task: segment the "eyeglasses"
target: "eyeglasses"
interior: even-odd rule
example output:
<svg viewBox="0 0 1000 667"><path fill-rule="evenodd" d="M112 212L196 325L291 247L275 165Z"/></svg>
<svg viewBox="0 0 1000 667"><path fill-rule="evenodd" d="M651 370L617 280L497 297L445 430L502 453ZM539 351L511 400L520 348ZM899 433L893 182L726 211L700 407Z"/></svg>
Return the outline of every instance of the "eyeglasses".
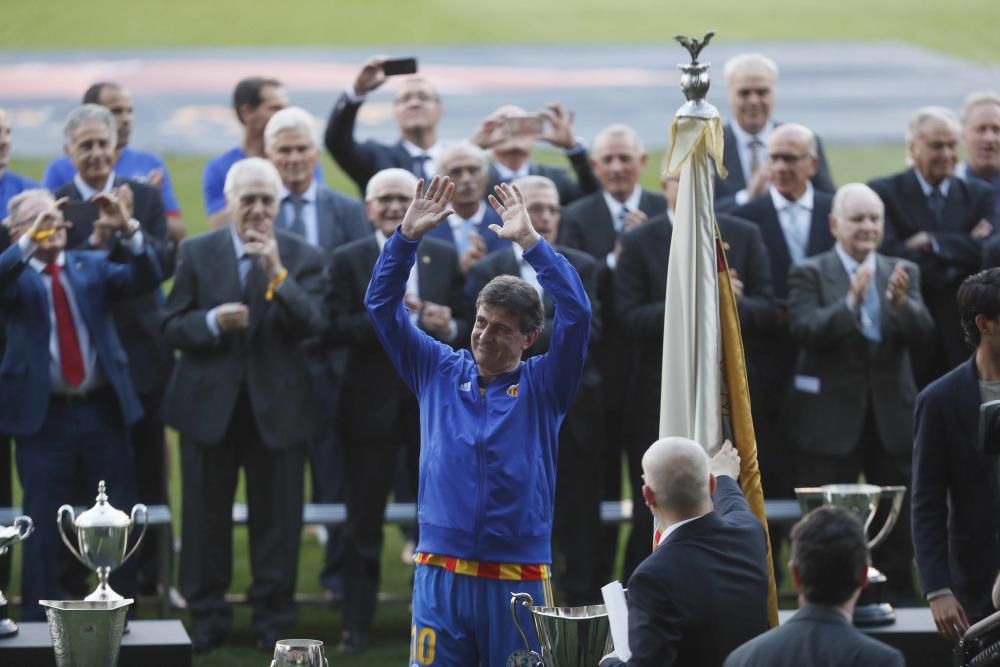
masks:
<svg viewBox="0 0 1000 667"><path fill-rule="evenodd" d="M374 197L374 201L380 205L387 206L395 203L408 204L412 199L412 197L400 195L385 195Z"/></svg>
<svg viewBox="0 0 1000 667"><path fill-rule="evenodd" d="M768 160L775 163L783 162L790 165L793 165L802 160L810 157L810 154L801 154L797 155L791 154L768 154Z"/></svg>

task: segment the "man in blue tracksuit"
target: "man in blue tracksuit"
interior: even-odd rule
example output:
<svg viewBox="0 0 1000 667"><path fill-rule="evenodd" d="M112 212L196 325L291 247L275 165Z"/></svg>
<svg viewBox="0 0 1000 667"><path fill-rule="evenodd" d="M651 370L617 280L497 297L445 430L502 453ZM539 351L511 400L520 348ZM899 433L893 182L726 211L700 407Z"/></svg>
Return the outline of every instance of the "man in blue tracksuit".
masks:
<svg viewBox="0 0 1000 667"><path fill-rule="evenodd" d="M375 268L365 301L379 339L405 381L419 399L421 422L421 442L418 509L420 532L414 585L410 664L419 666L518 665L527 657L508 610L511 591L527 591L538 605L552 605L549 564L558 434L561 422L576 393L583 370L591 324L590 302L575 270L541 238L532 225L519 192L505 185L489 200L504 221L490 228L501 237L522 246L524 259L556 306L549 353L521 362L521 355L541 333L545 315L536 289L523 280L505 275L492 280L478 295L470 352L441 344L413 326L402 300L420 237L452 214L446 208L455 186L436 176L424 194L421 182L400 227L387 242Z"/></svg>

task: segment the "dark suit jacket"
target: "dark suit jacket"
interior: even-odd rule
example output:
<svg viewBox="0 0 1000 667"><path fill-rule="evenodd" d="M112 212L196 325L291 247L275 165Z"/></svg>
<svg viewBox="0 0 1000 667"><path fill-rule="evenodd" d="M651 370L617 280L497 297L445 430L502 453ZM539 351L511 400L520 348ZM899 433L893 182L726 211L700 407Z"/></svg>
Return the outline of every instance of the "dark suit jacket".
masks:
<svg viewBox="0 0 1000 667"><path fill-rule="evenodd" d="M163 390L173 366L173 353L163 342L159 331L163 298L157 286L145 293L113 304L112 313L118 333L128 357L128 365L136 391L142 394L150 394ZM173 276L177 245L167 239L164 204L158 188L135 181L115 178L115 186L128 184L134 195L133 217L140 222L144 240L154 252L160 264L164 280ZM78 221L68 230L67 247L83 250L90 250L89 238L93 230L93 221ZM128 253L115 237L102 248L108 251L110 260L120 263L128 262ZM55 198L68 197L72 201L79 201L83 198L73 182L54 192Z"/></svg>
<svg viewBox="0 0 1000 667"><path fill-rule="evenodd" d="M371 226L367 219L367 214L364 207L358 200L334 191L320 184L317 190L317 219L318 247L322 249L327 257L334 249L351 241L368 236L371 232ZM287 226L284 219L285 207L279 209L276 226L283 229Z"/></svg>
<svg viewBox="0 0 1000 667"><path fill-rule="evenodd" d="M983 261L982 269L986 269L1000 267L1000 235L994 237L984 244Z"/></svg>
<svg viewBox="0 0 1000 667"><path fill-rule="evenodd" d="M736 481L727 476L719 476L714 500L715 510L675 529L637 568L628 583L629 641L632 656L627 664L631 667L665 667L676 665L720 666L732 650L768 629L767 605L768 587L766 539L762 525L753 515ZM602 661L601 667L617 667L626 663L614 659Z"/></svg>
<svg viewBox="0 0 1000 667"><path fill-rule="evenodd" d="M216 445L223 439L242 387L247 390L260 437L267 447L277 449L303 443L316 429L319 408L309 384L303 340L321 335L327 329L322 302L325 295L324 262L318 251L294 234L275 229L281 259L289 274L270 302L265 299L263 285L247 297L242 289L229 226L185 240L181 245L173 289L166 303L162 334L169 345L181 352L164 400L165 422L201 445ZM251 310L249 329L214 336L205 321L208 310L227 302L244 302Z"/></svg>
<svg viewBox="0 0 1000 667"><path fill-rule="evenodd" d="M916 391L910 361L910 347L931 334L933 322L921 299L919 269L911 262L877 255L875 281L880 304L881 342L874 344L862 335L859 317L849 310L846 301L851 279L834 249L793 266L789 275L789 309L790 329L800 348L795 373L817 379L819 384L816 393L796 387L787 411L791 444L797 451L834 456L849 454L859 442L869 404L873 411L882 446L889 454L909 453L912 443L912 413ZM899 309L893 308L885 297L889 279L897 261L903 261L910 279L907 301Z"/></svg>
<svg viewBox="0 0 1000 667"><path fill-rule="evenodd" d="M535 175L547 177L554 183L558 191L561 205L565 206L585 195L598 191L600 186L590 166L587 150L580 150L567 155L576 177L575 179L569 175L566 169L558 167L533 163L529 163L529 175ZM492 162L488 174L488 182L487 193L493 193L495 186L505 182L500 176Z"/></svg>
<svg viewBox="0 0 1000 667"><path fill-rule="evenodd" d="M324 142L332 157L358 186L359 191L363 194L370 178L379 171L394 167L413 172L415 162L400 142L389 145L370 139L361 144L354 139L354 127L360 103L351 102L345 93L340 97L331 113L326 130ZM423 173L416 176L423 177Z"/></svg>
<svg viewBox="0 0 1000 667"><path fill-rule="evenodd" d="M16 436L36 433L43 425L48 409L51 389L49 370L50 306L43 279L21 259L20 249L14 244L0 255L0 319L6 322L6 347L0 369L0 432ZM128 359L121 345L110 314L111 303L155 288L162 279L159 267L150 247L144 243L143 253L137 256L129 255L128 264L112 263L102 251L66 251L64 273L72 288L73 295L90 334L91 345L95 346L99 366L117 396L122 418L126 424L133 424L142 417L142 409L128 371Z"/></svg>
<svg viewBox="0 0 1000 667"><path fill-rule="evenodd" d="M735 135L731 123L727 122L723 127L724 149L723 163L728 173L728 177L724 180L718 173L716 174L714 191L716 211L731 211L737 207L735 198L737 192L746 188L747 184L744 177ZM832 179L821 141L817 136L818 161L817 169L811 181L815 189L832 195L836 190Z"/></svg>
<svg viewBox="0 0 1000 667"><path fill-rule="evenodd" d="M393 366L376 336L364 304L364 297L380 252L374 234L370 233L367 238L357 240L336 250L333 254L328 308L331 314L331 342L347 346L348 351L340 394L336 409L337 421L349 444L383 439L399 432L395 428L399 416L415 405L415 398ZM449 306L456 321L458 332L451 344L458 348L467 344L470 328L463 315L463 295L464 279L458 267L458 258L453 246L425 237L418 248L416 261L419 296L423 300ZM415 408L411 414L416 418Z"/></svg>
<svg viewBox="0 0 1000 667"><path fill-rule="evenodd" d="M998 486L996 457L982 455L976 446L981 398L974 356L925 388L917 397L913 459L912 524L915 555L922 588L925 593L950 587L972 622L992 613L991 588L1000 564L1000 512L996 511L1000 497Z"/></svg>
<svg viewBox="0 0 1000 667"><path fill-rule="evenodd" d="M507 247L510 242L502 240L494 231L488 228L492 224L503 226L501 218L491 206L487 204L483 218L478 228L478 232L485 244L487 255ZM447 220L427 232L426 237L445 243L455 248L454 236Z"/></svg>
<svg viewBox="0 0 1000 667"><path fill-rule="evenodd" d="M806 665L813 667L904 667L905 661L899 650L877 640L856 629L840 610L829 606L808 604L779 627L770 630L736 649L725 661L725 667L800 667Z"/></svg>

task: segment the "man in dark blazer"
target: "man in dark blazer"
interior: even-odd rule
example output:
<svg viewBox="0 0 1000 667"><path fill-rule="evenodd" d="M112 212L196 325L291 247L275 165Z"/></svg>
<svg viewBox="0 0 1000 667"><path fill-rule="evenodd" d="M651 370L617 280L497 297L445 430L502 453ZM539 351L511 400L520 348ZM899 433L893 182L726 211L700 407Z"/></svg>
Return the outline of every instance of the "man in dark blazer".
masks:
<svg viewBox="0 0 1000 667"><path fill-rule="evenodd" d="M100 193L117 192L130 205L130 217L138 222L147 243L157 256L165 280L174 273L176 243L169 236L163 200L158 188L145 183L119 178L114 171L117 127L113 114L106 107L86 103L69 113L64 128L65 150L76 172L71 182L55 191L56 198L66 197L69 201L64 211L74 225L68 230L68 248L106 251L113 262L128 263L128 254L117 237L107 233L106 227L95 224L101 212L93 200ZM163 393L173 366L173 354L160 335L162 295L158 287L146 293L114 304L111 308L117 331L128 358L133 385L143 405L144 416L131 428L138 500L150 505L167 503L166 443L162 410ZM158 536L151 533L146 538L139 556L140 588L145 593L156 593Z"/></svg>
<svg viewBox="0 0 1000 667"><path fill-rule="evenodd" d="M553 527L553 544L563 556L563 568L553 576L560 590L559 604L571 606L598 604L601 600L600 589L608 580L600 568L598 551L594 547L594 536L599 534L602 526L600 517L601 483L605 474L602 462L604 440L601 387L601 378L592 360L588 359L581 386L560 430ZM543 176L524 176L513 181L523 194L526 207L536 231L570 262L579 275L591 301L593 311L590 341L600 340L600 323L595 292L597 268L595 260L587 253L558 245L560 214L560 196L555 183ZM466 291L468 307L473 311L476 296L489 281L500 275L513 275L534 285L538 282L534 272L520 254L520 247L512 243L509 249L495 251L474 265L467 276ZM554 305L543 289L542 300L545 310L545 328L526 353L527 357L543 354L548 350L554 315Z"/></svg>
<svg viewBox="0 0 1000 667"><path fill-rule="evenodd" d="M958 323L955 296L957 288L964 278L979 270L983 255L983 244L990 237L997 222L991 186L976 179L963 180L955 177L959 124L952 111L939 107L924 107L914 112L907 130L907 146L913 166L907 170L870 182L885 204L886 231L883 252L888 255L905 258L917 264L921 270L923 298L936 324L937 334L920 353L916 367L918 386L922 387L965 359L967 352Z"/></svg>
<svg viewBox="0 0 1000 667"><path fill-rule="evenodd" d="M320 407L311 388L303 342L325 332L323 260L318 252L294 234L272 228L279 208L280 177L271 163L256 157L235 163L227 175L226 193L232 224L182 243L174 285L166 305L163 327L164 340L181 353L165 396L165 419L180 433L183 505L180 587L191 611L192 641L198 652L219 646L232 621L232 611L223 598L231 582L232 506L240 466L245 468L253 583L249 595L253 628L260 648L271 651L275 640L287 635L298 617L294 599L303 506L302 483L307 443L316 432Z"/></svg>
<svg viewBox="0 0 1000 667"><path fill-rule="evenodd" d="M395 144L384 144L371 139L362 143L355 140L354 130L357 114L366 97L387 81L383 68L386 58L375 56L367 60L353 82L339 98L330 116L325 135L325 144L333 158L364 193L369 179L378 171L389 168L403 168L428 182L438 171L437 160L442 150L437 131L442 111L439 94L429 80L420 76L406 77L396 85L393 102L393 114L400 131L400 138Z"/></svg>
<svg viewBox="0 0 1000 667"><path fill-rule="evenodd" d="M487 193L492 193L495 186L527 176L542 176L551 180L557 188L560 202L564 206L587 194L597 191L600 186L593 174L586 149L573 132L573 112L564 110L559 103L552 103L534 115L539 118L542 127L533 127L531 122L524 122L524 127L518 123L528 115L523 108L512 105L502 106L486 118L470 142L492 153L492 160L489 168ZM530 159L535 143L540 140L562 149L575 174L575 178L569 175L565 168L535 163Z"/></svg>
<svg viewBox="0 0 1000 667"><path fill-rule="evenodd" d="M956 642L970 625L993 612L990 593L1000 562L1000 515L995 510L1000 499L996 454L985 454L979 441L980 404L1000 397L1000 269L989 269L967 279L958 290L958 308L966 340L976 348L972 357L929 385L917 396L913 460L912 524L916 561L922 587L940 634Z"/></svg>
<svg viewBox="0 0 1000 667"><path fill-rule="evenodd" d="M343 447L348 518L344 533L344 587L342 652L358 653L366 649L373 619L380 577L383 512L393 480L393 471L402 447L419 447L419 419L416 398L403 382L376 337L364 305L364 297L383 244L400 223L416 188L417 178L403 169L389 169L377 174L367 183L366 206L374 229L369 235L339 248L333 253L330 285L331 343L347 346L344 375L335 410L335 419ZM464 278L458 267L458 257L453 247L434 239L423 239L405 299L417 325L443 343L458 347L466 342L470 329L462 313Z"/></svg>
<svg viewBox="0 0 1000 667"><path fill-rule="evenodd" d="M22 577L23 619L37 621L45 618L37 600L66 598L60 579L64 549L57 535L55 516L60 504L90 505L99 480L106 480L110 502L119 507L130 507L136 498L129 429L143 414L111 314L111 303L157 288L162 277L156 260L137 225L131 220L125 200L117 194L99 195L99 202L107 208L98 223L106 233L118 236L127 263L112 262L105 252L67 251L66 222L51 195L43 190L29 190L11 199L10 226L20 238L0 255L0 316L6 322L7 339L0 374L0 431L17 440L16 462L24 493L22 502L25 514L38 518L34 535L24 544ZM112 585L125 596L135 592L135 569L127 564L112 577Z"/></svg>
<svg viewBox="0 0 1000 667"><path fill-rule="evenodd" d="M804 260L791 268L788 279L790 328L799 350L791 398L787 404L787 433L795 462L795 481L798 486L856 482L862 472L870 483L909 486L912 439L912 411L916 391L910 361L911 349L933 331L933 322L920 296L920 270L910 262L877 254L883 235L883 204L868 186L856 183L843 186L835 197L829 226L837 241L834 250ZM876 565L887 575L887 593L895 604L914 603L911 544L905 521L875 553ZM905 503L902 516L909 514Z"/></svg>
<svg viewBox="0 0 1000 667"><path fill-rule="evenodd" d="M614 273L623 232L641 225L650 218L665 212L667 206L659 193L645 190L639 184L639 177L646 161L646 154L638 136L633 129L623 125L612 125L599 132L592 145L591 166L602 189L577 200L563 210L560 236L561 244L590 254L598 263L597 296L603 316L601 339L591 346L593 358L602 377L606 439L604 447L604 468L609 471L621 470L623 452L625 394L628 383L630 353L617 321L614 299ZM603 556L602 571L606 580L613 569L614 553L613 545L617 544L617 527L605 527L601 542L608 546ZM621 500L620 475L608 474L604 480L603 500Z"/></svg>
<svg viewBox="0 0 1000 667"><path fill-rule="evenodd" d="M643 456L644 500L664 530L653 553L644 560L628 581L628 640L631 656L626 664L613 653L601 660L600 667L693 665L719 667L732 650L768 629L768 580L765 530L753 514L738 484L740 457L728 440L710 461L700 444L686 438L672 437L655 441Z"/></svg>
<svg viewBox="0 0 1000 667"><path fill-rule="evenodd" d="M780 626L747 642L731 653L724 663L726 667L798 667L805 664L814 667L904 667L904 659L899 650L877 640L854 628L851 619L859 595L867 584L868 554L864 527L855 515L838 507L821 507L811 512L795 525L791 534L791 573L799 592L800 610Z"/></svg>
<svg viewBox="0 0 1000 667"><path fill-rule="evenodd" d="M774 101L774 91L779 69L771 59L761 54L740 54L726 62L724 72L727 83L727 94L732 118L723 127L724 147L724 165L729 175L724 179L717 173L714 190L716 211L729 211L748 202L766 192L770 183L770 175L764 152L769 142L771 133L779 124L771 118ZM834 187L821 143L817 137L815 154L817 159L816 171L810 177L815 189L832 194Z"/></svg>
<svg viewBox="0 0 1000 667"><path fill-rule="evenodd" d="M618 321L632 351L629 368L631 380L626 389L626 423L628 427L626 442L634 507L642 502L641 460L647 443L658 438L666 284L677 182L675 178L665 177L660 181L669 210L623 236L618 266L615 276L615 302L618 309ZM764 335L773 328L776 316L767 253L758 228L750 222L725 214L717 214L717 222L737 298L737 307L744 339ZM649 554L649 535L653 533L652 519L647 512L632 512L632 531L626 552L626 571L630 571Z"/></svg>

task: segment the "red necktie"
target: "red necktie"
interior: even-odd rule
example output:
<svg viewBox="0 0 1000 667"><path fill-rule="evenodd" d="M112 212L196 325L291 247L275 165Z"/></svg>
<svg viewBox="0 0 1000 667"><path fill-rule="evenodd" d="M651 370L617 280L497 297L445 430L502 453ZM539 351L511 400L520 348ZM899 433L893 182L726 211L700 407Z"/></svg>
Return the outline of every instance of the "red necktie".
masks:
<svg viewBox="0 0 1000 667"><path fill-rule="evenodd" d="M63 378L67 384L73 387L77 387L83 382L85 375L85 370L75 325L67 296L59 278L60 268L56 263L48 263L43 271L51 277L51 290L56 323L60 359Z"/></svg>

